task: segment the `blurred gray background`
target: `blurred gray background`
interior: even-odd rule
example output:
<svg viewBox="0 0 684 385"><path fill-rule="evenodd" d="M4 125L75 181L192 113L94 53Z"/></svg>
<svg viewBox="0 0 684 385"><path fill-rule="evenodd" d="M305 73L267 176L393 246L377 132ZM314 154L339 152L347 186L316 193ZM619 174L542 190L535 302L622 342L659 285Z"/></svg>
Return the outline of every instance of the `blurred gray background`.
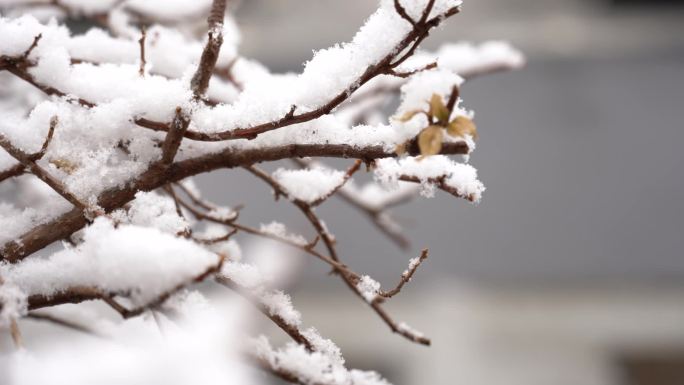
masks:
<svg viewBox="0 0 684 385"><path fill-rule="evenodd" d="M337 238L341 257L357 271L368 272L389 288L420 248L429 247L432 255L403 294L387 305L391 313L427 333L435 342L429 350L392 335L381 322L317 261L306 259L302 271L289 290L306 323L314 325L340 345L351 366L380 369L393 383L544 385L681 385L684 381L684 129L684 9L675 1L509 0L469 0L460 13L430 37L424 47L432 49L447 41L506 39L526 53L529 62L525 70L475 79L461 91L467 107L474 109L481 138L471 160L488 189L477 207L441 194L432 200L419 199L395 211L413 241L413 249L406 254L382 237L362 215L334 198L318 209ZM300 71L314 50L349 40L378 3L370 0L243 0L236 16L244 35L243 55L259 59L276 71ZM243 222L255 224L278 219L302 234L313 234L302 217L286 204L271 202L269 190L238 169L203 176L197 181L211 199L228 204L244 203ZM289 164L265 165L270 169Z"/></svg>
<svg viewBox="0 0 684 385"><path fill-rule="evenodd" d="M506 282L645 281L659 283L679 283L684 275L684 172L684 121L681 113L684 106L684 12L672 2L610 2L583 0L475 0L466 2L462 11L428 39L425 48L435 48L447 41L507 39L528 55L529 65L522 71L475 79L463 88L464 105L475 110L481 138L471 160L488 189L478 207L439 194L434 200L418 200L397 211L414 242L414 252L429 245L433 256L423 274L455 276L466 280ZM242 2L236 16L244 35L243 55L256 58L278 71L299 71L313 51L350 38L377 5L371 0L251 0ZM402 271L407 257L383 239L364 218L337 200L319 209L337 237L344 260L381 278L392 278ZM245 218L258 222L277 218L306 230L305 222L285 205L263 204L269 192L250 178L235 184L232 176L241 171L229 171L232 179L208 176L199 180L216 199L226 203L247 203Z"/></svg>

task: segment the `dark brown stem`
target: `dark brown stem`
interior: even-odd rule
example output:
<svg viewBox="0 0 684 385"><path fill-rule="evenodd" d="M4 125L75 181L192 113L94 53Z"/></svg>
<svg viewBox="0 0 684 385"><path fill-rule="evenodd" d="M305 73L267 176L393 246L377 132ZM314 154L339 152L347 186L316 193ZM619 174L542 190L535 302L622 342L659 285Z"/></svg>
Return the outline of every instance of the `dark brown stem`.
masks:
<svg viewBox="0 0 684 385"><path fill-rule="evenodd" d="M138 41L140 49L140 59L139 74L142 78L143 77L145 73L146 61L145 49L146 35L146 30L145 26L141 26L141 36L139 40Z"/></svg>
<svg viewBox="0 0 684 385"><path fill-rule="evenodd" d="M217 61L223 41L222 28L226 7L227 0L214 0L210 12L208 19L208 39L201 56L200 63L191 81L191 86L195 99L201 99L207 89Z"/></svg>
<svg viewBox="0 0 684 385"><path fill-rule="evenodd" d="M402 274L399 282L395 288L391 290L387 291L381 291L379 295L385 298L390 298L398 294L406 283L408 283L412 278L417 269L428 256L428 249L423 249L420 256L415 264L413 264Z"/></svg>

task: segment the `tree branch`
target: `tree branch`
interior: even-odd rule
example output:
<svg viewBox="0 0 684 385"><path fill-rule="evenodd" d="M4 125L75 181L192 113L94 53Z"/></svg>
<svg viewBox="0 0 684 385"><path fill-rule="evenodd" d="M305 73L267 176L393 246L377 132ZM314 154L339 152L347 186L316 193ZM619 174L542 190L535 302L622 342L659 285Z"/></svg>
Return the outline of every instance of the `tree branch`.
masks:
<svg viewBox="0 0 684 385"><path fill-rule="evenodd" d="M397 157L396 153L387 151L382 145L363 147L342 144L317 144L303 145L293 144L283 146L244 150L226 149L221 152L197 157L173 163L164 171L154 167L120 187L112 188L101 193L96 204L107 212L122 206L132 200L138 191L151 191L169 183L177 182L188 177L222 168L232 168L262 162L301 157L321 157L354 158L369 162L375 159L391 157ZM87 221L81 209L76 209L61 215L45 223L36 226L20 237L4 245L0 252L0 259L14 263L58 240L66 238L86 225ZM453 143L444 143L441 154L466 154L470 151L464 141ZM420 155L417 144L407 146L408 155Z"/></svg>
<svg viewBox="0 0 684 385"><path fill-rule="evenodd" d="M191 80L191 86L195 99L199 99L203 96L207 89L217 61L223 41L222 29L227 0L214 0L210 12L208 19L208 39L201 56L200 62L196 71Z"/></svg>

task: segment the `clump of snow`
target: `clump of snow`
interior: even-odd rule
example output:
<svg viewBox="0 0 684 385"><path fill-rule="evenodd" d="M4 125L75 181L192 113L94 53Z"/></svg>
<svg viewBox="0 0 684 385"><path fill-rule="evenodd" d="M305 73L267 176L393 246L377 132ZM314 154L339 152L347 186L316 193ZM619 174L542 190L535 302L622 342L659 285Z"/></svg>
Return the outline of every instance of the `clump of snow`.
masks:
<svg viewBox="0 0 684 385"><path fill-rule="evenodd" d="M128 223L139 226L158 228L161 231L175 235L189 230L190 223L188 223L187 219L178 215L173 201L170 197L164 196L154 192L137 192L135 200L131 202L128 210L124 214L123 210L116 214L121 218L125 215Z"/></svg>
<svg viewBox="0 0 684 385"><path fill-rule="evenodd" d="M230 261L223 264L221 272L223 274L240 286L246 289L253 290L253 291L262 290L263 287L268 285L270 280L269 277L265 277L262 273L256 266L249 264L231 261Z"/></svg>
<svg viewBox="0 0 684 385"><path fill-rule="evenodd" d="M302 346L290 342L282 348L277 350L272 348L266 337L262 336L253 340L251 346L253 353L259 358L265 361L276 370L283 370L296 376L299 382L308 385L319 384L342 385L390 385L378 373L369 371L349 370L342 365L337 359L323 352L315 351L310 353Z"/></svg>
<svg viewBox="0 0 684 385"><path fill-rule="evenodd" d="M422 158L408 157L397 159L382 159L377 161L374 171L376 179L387 186L395 186L398 180L403 176L415 177L419 180L424 188L422 194L429 197L434 194L434 185L439 178L445 185L456 190L460 195L476 201L480 200L485 187L477 178L477 169L467 164L457 163L445 156L436 155Z"/></svg>
<svg viewBox="0 0 684 385"><path fill-rule="evenodd" d="M319 168L298 170L291 170L280 168L273 173L272 177L283 187L290 198L300 200L309 203L311 203L328 195L337 187L344 182L345 173L341 171L328 169Z"/></svg>
<svg viewBox="0 0 684 385"><path fill-rule="evenodd" d="M463 79L454 72L444 69L440 68L421 72L413 76L401 87L402 101L398 109L398 116L407 112L417 110L422 110L427 111L429 108L429 102L433 94L437 94L442 96L448 98L451 93L454 86L459 86L463 83Z"/></svg>
<svg viewBox="0 0 684 385"><path fill-rule="evenodd" d="M301 314L292 305L290 296L278 290L270 292L260 295L261 304L265 305L271 315L277 315L283 319L288 325L297 326L301 324Z"/></svg>
<svg viewBox="0 0 684 385"><path fill-rule="evenodd" d="M376 281L367 275L363 275L360 279L356 286L356 287L364 299L369 303L373 302L376 298L380 290L381 285Z"/></svg>
<svg viewBox="0 0 684 385"><path fill-rule="evenodd" d="M421 332L411 327L411 326L404 322L400 322L397 326L398 330L401 332L409 334L414 336L417 338L422 338L426 336Z"/></svg>
<svg viewBox="0 0 684 385"><path fill-rule="evenodd" d="M7 327L12 319L16 319L26 312L27 307L26 294L16 285L10 282L5 282L1 273L0 274L0 328Z"/></svg>
<svg viewBox="0 0 684 385"><path fill-rule="evenodd" d="M341 365L345 365L345 360L343 357L340 349L332 340L322 337L316 329L312 327L302 331L302 333L312 345L313 349L324 354L329 357L329 359L337 364Z"/></svg>
<svg viewBox="0 0 684 385"><path fill-rule="evenodd" d="M500 41L490 41L477 45L470 43L464 42L452 44L446 44L440 47L436 53L438 60L438 66L455 72L459 74L467 74L479 70L502 66L513 69L521 68L525 63L524 55L519 51L511 46L508 42Z"/></svg>
<svg viewBox="0 0 684 385"><path fill-rule="evenodd" d="M226 262L222 269L222 274L239 286L239 290L247 290L261 305L265 306L271 315L276 315L283 319L286 323L293 326L297 326L301 324L301 315L293 306L290 297L286 294L279 290L273 290L269 287L272 285L272 278L264 275L260 269L253 265L249 264L234 262Z"/></svg>
<svg viewBox="0 0 684 385"><path fill-rule="evenodd" d="M418 257L414 257L416 258L411 258L409 261L408 268L402 274L403 277L407 277L411 270L412 271L417 268L417 266L421 263L421 259Z"/></svg>
<svg viewBox="0 0 684 385"><path fill-rule="evenodd" d="M303 246L307 245L308 241L302 236L298 234L293 234L288 232L286 226L278 221L273 221L268 224L262 224L260 227L260 231L273 236L290 241L296 244Z"/></svg>

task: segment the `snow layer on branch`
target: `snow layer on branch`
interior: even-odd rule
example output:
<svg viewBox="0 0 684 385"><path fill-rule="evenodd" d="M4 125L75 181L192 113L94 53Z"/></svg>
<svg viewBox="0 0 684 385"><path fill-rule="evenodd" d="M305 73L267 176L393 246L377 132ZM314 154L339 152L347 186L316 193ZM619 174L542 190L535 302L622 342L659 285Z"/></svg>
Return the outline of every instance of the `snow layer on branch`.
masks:
<svg viewBox="0 0 684 385"><path fill-rule="evenodd" d="M525 63L525 59L522 53L511 46L508 42L502 41L490 41L477 45L470 43L464 42L453 44L446 44L440 47L436 54L439 67L453 71L459 74L467 75L475 72L479 72L499 67L514 69L521 68Z"/></svg>
<svg viewBox="0 0 684 385"><path fill-rule="evenodd" d="M328 195L338 186L344 181L345 173L337 170L319 168L300 170L291 170L280 168L271 175L285 190L290 198L301 200L308 203L311 203Z"/></svg>
<svg viewBox="0 0 684 385"><path fill-rule="evenodd" d="M200 275L219 262L218 256L187 240L164 233L156 229L129 225L121 225L115 228L107 219L99 218L84 231L84 241L81 245L58 252L45 259L30 258L17 265L2 265L0 270L7 281L17 286L27 295L44 295L49 296L72 287L96 287L106 292L121 293L131 292L131 300L137 305L142 305L179 285L187 282Z"/></svg>
<svg viewBox="0 0 684 385"><path fill-rule="evenodd" d="M380 210L384 208L418 193L419 187L413 183L405 182L398 182L396 188L388 188L375 182L366 183L360 188L351 180L342 187L342 191L352 195L366 206L371 208Z"/></svg>
<svg viewBox="0 0 684 385"><path fill-rule="evenodd" d="M202 109L196 113L197 128L204 132L212 132L223 131L232 127L245 127L282 118L294 104L299 113L315 109L325 104L332 96L346 92L369 67L394 52L395 48L411 29L411 25L397 14L392 1L383 0L380 7L367 21L350 42L317 51L312 59L306 63L303 73L297 75L265 76L248 83L237 101L232 104ZM437 0L431 14L435 15L461 3L453 0ZM411 13L423 9L428 0L410 2Z"/></svg>
<svg viewBox="0 0 684 385"><path fill-rule="evenodd" d="M273 349L265 336L252 340L252 350L257 357L267 362L271 368L292 374L303 384L308 385L319 384L342 385L390 385L378 373L370 371L349 370L337 359L324 352L315 351L310 353L302 346L290 342L281 349Z"/></svg>
<svg viewBox="0 0 684 385"><path fill-rule="evenodd" d="M436 155L422 158L410 157L399 159L382 159L377 161L374 171L376 179L387 186L394 186L402 176L417 178L423 186L422 194L430 198L434 193L434 184L441 180L447 187L455 189L459 195L470 198L474 201L479 201L485 188L483 184L477 179L477 170L469 165L455 162L447 157L440 155Z"/></svg>
<svg viewBox="0 0 684 385"><path fill-rule="evenodd" d="M288 324L292 326L299 326L301 323L301 315L293 306L290 297L286 294L279 290L272 290L270 287L273 281L273 278L264 274L259 268L254 265L229 261L223 265L221 273L239 286L239 290L244 290L257 299L259 303L265 307L271 315L280 317Z"/></svg>
<svg viewBox="0 0 684 385"><path fill-rule="evenodd" d="M302 236L298 234L293 234L288 232L286 226L279 222L273 221L268 224L262 224L260 227L260 231L264 232L282 239L285 239L299 245L303 246L307 245L308 241Z"/></svg>

